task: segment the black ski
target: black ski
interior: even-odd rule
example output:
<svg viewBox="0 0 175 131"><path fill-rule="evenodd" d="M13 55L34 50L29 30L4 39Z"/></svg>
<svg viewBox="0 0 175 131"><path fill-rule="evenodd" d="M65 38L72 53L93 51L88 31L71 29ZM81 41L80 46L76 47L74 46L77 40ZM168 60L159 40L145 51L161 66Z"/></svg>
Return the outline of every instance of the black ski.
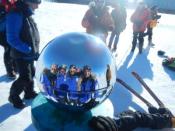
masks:
<svg viewBox="0 0 175 131"><path fill-rule="evenodd" d="M163 103L155 94L144 81L136 72L132 72L132 74L143 86L154 99L157 103L159 106L160 107L165 108L165 105Z"/></svg>
<svg viewBox="0 0 175 131"><path fill-rule="evenodd" d="M133 89L127 84L122 80L118 78L115 80L120 83L122 86L123 84L123 88L124 87L127 89L137 97L142 101L149 107L153 107L153 105L144 98Z"/></svg>

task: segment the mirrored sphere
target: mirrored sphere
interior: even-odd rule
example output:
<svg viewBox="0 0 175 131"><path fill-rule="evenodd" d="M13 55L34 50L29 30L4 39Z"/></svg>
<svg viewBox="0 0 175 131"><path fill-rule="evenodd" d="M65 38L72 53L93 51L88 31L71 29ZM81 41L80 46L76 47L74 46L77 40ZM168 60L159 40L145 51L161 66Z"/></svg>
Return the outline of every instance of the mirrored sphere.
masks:
<svg viewBox="0 0 175 131"><path fill-rule="evenodd" d="M103 41L96 37L85 33L71 32L72 33L67 33L59 36L49 42L41 52L40 56L36 64L36 73L37 83L41 91L46 98L57 106L63 108L74 111L86 111L96 106L104 101L109 95L114 85L116 77L116 71L115 62L110 51L107 47Z"/></svg>

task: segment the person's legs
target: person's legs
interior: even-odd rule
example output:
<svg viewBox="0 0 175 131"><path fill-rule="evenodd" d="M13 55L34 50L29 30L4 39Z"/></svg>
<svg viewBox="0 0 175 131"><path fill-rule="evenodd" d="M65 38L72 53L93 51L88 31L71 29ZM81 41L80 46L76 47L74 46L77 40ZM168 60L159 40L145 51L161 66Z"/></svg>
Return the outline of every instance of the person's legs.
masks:
<svg viewBox="0 0 175 131"><path fill-rule="evenodd" d="M10 46L6 45L4 47L4 64L6 69L7 75L9 78L15 79L16 77L15 67L15 63L13 59L10 57Z"/></svg>
<svg viewBox="0 0 175 131"><path fill-rule="evenodd" d="M133 36L132 47L131 52L134 52L137 42L138 32L133 32Z"/></svg>
<svg viewBox="0 0 175 131"><path fill-rule="evenodd" d="M35 73L34 69L33 62L28 61L20 59L17 59L16 62L16 64L18 68L19 73L19 77L12 85L10 91L9 101L15 106L13 107L20 108L24 108L25 106L22 102L22 101L19 95L23 92L21 91L25 91L26 99L34 98L37 94L35 93L33 87L34 89L34 86L33 77Z"/></svg>
<svg viewBox="0 0 175 131"><path fill-rule="evenodd" d="M152 35L153 33L152 28L149 27L147 33L148 31L148 44L151 45L152 43Z"/></svg>
<svg viewBox="0 0 175 131"><path fill-rule="evenodd" d="M115 36L115 32L113 31L112 30L111 34L108 46L109 48L110 50Z"/></svg>
<svg viewBox="0 0 175 131"><path fill-rule="evenodd" d="M32 99L36 97L37 95L37 94L34 90L34 80L33 79L35 75L35 71L34 62L32 61L27 61L27 70L28 68L27 80L24 90L25 93L24 96L25 99Z"/></svg>
<svg viewBox="0 0 175 131"><path fill-rule="evenodd" d="M142 32L139 33L139 39L138 37L139 41L139 52L141 55L143 48L144 38L143 37L144 33Z"/></svg>
<svg viewBox="0 0 175 131"><path fill-rule="evenodd" d="M21 94L24 89L26 82L25 84L26 80L25 81L26 77L26 69L27 71L26 65L24 61L20 59L18 59L17 61L16 59L16 64L19 70L18 69L19 73L19 76L17 80L13 82L11 87L10 90L9 100L14 106L14 107L18 108L22 108L21 109L25 107L25 106L22 101L19 95Z"/></svg>
<svg viewBox="0 0 175 131"><path fill-rule="evenodd" d="M119 40L120 33L119 32L115 34L115 39L114 44L113 51L116 51L118 42Z"/></svg>

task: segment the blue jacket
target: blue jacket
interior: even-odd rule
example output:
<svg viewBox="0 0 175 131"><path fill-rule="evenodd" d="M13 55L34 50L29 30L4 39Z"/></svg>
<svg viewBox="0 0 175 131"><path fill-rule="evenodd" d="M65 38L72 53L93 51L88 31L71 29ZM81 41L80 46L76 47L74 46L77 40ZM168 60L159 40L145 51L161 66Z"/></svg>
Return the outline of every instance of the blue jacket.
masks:
<svg viewBox="0 0 175 131"><path fill-rule="evenodd" d="M12 48L11 55L12 57L17 59L20 58L28 60L34 60L36 56L39 52L39 33L35 23L31 16L33 15L33 11L26 5L24 3L20 4L17 4L17 9L15 9L9 12L6 17L6 32L7 40L10 45ZM18 5L20 6L24 6L26 8L19 7L18 9Z"/></svg>

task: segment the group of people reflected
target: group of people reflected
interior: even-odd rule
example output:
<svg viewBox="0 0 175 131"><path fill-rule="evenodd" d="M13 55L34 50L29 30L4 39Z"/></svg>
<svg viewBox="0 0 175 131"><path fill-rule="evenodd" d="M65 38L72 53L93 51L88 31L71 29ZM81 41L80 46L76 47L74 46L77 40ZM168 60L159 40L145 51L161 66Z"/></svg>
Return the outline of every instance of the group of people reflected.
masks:
<svg viewBox="0 0 175 131"><path fill-rule="evenodd" d="M44 69L42 74L40 78L40 83L41 81L44 91L49 96L51 96L57 100L58 102L70 105L84 105L84 103L93 102L99 97L103 97L103 95L106 89L100 89L99 86L98 82L95 75L92 71L90 66L86 65L81 68L76 67L76 65L70 65L68 69L66 65L62 65L58 66L57 64L52 64L50 68L51 69L46 68Z"/></svg>

